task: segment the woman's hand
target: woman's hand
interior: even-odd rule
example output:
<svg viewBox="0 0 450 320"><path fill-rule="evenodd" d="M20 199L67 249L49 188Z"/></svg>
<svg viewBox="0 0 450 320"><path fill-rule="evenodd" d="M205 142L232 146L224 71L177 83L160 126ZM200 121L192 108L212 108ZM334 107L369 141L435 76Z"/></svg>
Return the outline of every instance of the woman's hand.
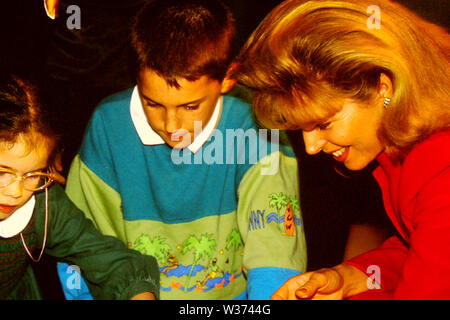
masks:
<svg viewBox="0 0 450 320"><path fill-rule="evenodd" d="M327 268L328 269L321 269L317 271L305 273L291 278L272 295L271 299L276 300L296 300L309 299L320 300L324 299L329 300L339 300L343 299L343 280L340 274L335 270Z"/></svg>
<svg viewBox="0 0 450 320"><path fill-rule="evenodd" d="M301 300L305 299L320 300L341 300L348 297L368 290L367 285L367 275L355 267L346 264L342 264L332 268L327 268L305 273L291 278L272 295L271 299L276 300Z"/></svg>

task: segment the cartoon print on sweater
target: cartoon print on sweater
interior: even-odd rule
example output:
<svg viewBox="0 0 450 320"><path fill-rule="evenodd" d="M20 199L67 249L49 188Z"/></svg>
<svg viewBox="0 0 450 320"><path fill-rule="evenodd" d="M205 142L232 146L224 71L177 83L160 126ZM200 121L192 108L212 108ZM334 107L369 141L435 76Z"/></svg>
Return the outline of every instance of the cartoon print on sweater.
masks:
<svg viewBox="0 0 450 320"><path fill-rule="evenodd" d="M234 228L230 233L227 238L226 241L227 241L226 248L228 250L233 249L231 269L230 270L232 275L233 273L237 271L234 269L235 265L235 255L234 253L241 247L243 247L243 243L241 237L241 236L237 228ZM227 260L228 264L229 260Z"/></svg>
<svg viewBox="0 0 450 320"><path fill-rule="evenodd" d="M179 245L175 247L179 254L175 254L171 246L165 243L166 239L162 237L158 236L151 238L145 234L138 237L132 246L134 249L146 254L156 257L160 266L160 271L161 277L160 284L161 290L166 291L179 290L183 292L190 292L194 290L202 292L206 292L214 289L220 289L226 286L242 275L242 265L239 269L235 267L236 253L242 256L243 252L238 253L238 251L243 245L240 234L237 228L234 228L226 238L226 242L225 249L216 250L216 241L211 234L206 233L199 236L192 234ZM192 261L191 265L184 265L179 262L179 259L183 261ZM178 281L173 279L178 277ZM201 264L206 262L206 265ZM232 262L230 266L230 259Z"/></svg>
<svg viewBox="0 0 450 320"><path fill-rule="evenodd" d="M295 235L295 225L301 225L301 230L303 233L303 226L301 222L299 200L294 196L280 192L279 194L275 193L269 194L269 207L274 208L277 212L272 212L265 216L265 210L252 210L249 220L249 230L261 229L266 227L265 221L268 225L273 222L277 224L283 224L281 228L282 235L293 236ZM281 215L282 211L285 207L284 215ZM294 214L297 212L298 216Z"/></svg>
<svg viewBox="0 0 450 320"><path fill-rule="evenodd" d="M217 277L218 273L220 273L224 274L224 271L220 269L220 268L217 264L217 258L213 258L210 263L206 267L206 269L209 269L210 271L207 276L203 281L204 282L197 282L197 286L199 287L203 287L209 279L214 279Z"/></svg>

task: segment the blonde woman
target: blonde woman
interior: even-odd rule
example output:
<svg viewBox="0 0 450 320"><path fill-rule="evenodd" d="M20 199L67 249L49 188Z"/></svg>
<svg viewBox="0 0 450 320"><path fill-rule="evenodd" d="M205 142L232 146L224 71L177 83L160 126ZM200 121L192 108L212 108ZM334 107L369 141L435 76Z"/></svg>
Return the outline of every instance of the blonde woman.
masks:
<svg viewBox="0 0 450 320"><path fill-rule="evenodd" d="M240 82L253 90L253 104L256 115L262 123L270 127L302 130L306 149L309 154L325 152L351 170L361 170L375 159L380 164L373 174L381 187L385 209L399 234L384 241L382 246L334 267L306 273L292 278L273 294L272 299L337 299L352 298L450 299L450 133L449 36L444 29L425 21L395 2L382 0L310 1L289 0L282 3L271 12L254 32L244 47L238 59L239 65L235 73Z"/></svg>

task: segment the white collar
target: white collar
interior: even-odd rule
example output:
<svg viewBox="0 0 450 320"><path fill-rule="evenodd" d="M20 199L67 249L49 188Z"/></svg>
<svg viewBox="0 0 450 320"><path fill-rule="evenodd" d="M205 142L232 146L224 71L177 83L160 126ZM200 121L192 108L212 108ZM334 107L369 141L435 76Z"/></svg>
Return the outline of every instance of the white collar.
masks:
<svg viewBox="0 0 450 320"><path fill-rule="evenodd" d="M28 224L32 217L35 205L35 199L34 194L26 203L19 208L9 217L6 220L0 221L0 237L6 238L10 238L18 234L23 231Z"/></svg>
<svg viewBox="0 0 450 320"><path fill-rule="evenodd" d="M138 135L144 145L158 145L166 143L151 127L148 122L139 96L137 86L134 87L132 94L130 104L130 112L132 120ZM213 113L210 119L199 135L195 139L187 148L193 153L197 152L211 136L219 121L223 103L223 97L221 96L217 102Z"/></svg>

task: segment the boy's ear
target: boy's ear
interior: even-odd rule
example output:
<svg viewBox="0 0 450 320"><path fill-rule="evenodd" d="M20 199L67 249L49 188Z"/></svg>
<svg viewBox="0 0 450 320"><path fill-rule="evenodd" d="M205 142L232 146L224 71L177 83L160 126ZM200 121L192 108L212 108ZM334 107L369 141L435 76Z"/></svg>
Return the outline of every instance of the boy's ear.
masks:
<svg viewBox="0 0 450 320"><path fill-rule="evenodd" d="M228 92L233 88L237 81L236 79L231 79L227 77L222 81L222 84L221 93L224 94Z"/></svg>
<svg viewBox="0 0 450 320"><path fill-rule="evenodd" d="M230 91L235 85L237 83L237 79L232 78L232 75L238 64L237 62L233 62L228 69L227 73L223 81L222 82L222 88L221 93L224 94Z"/></svg>

